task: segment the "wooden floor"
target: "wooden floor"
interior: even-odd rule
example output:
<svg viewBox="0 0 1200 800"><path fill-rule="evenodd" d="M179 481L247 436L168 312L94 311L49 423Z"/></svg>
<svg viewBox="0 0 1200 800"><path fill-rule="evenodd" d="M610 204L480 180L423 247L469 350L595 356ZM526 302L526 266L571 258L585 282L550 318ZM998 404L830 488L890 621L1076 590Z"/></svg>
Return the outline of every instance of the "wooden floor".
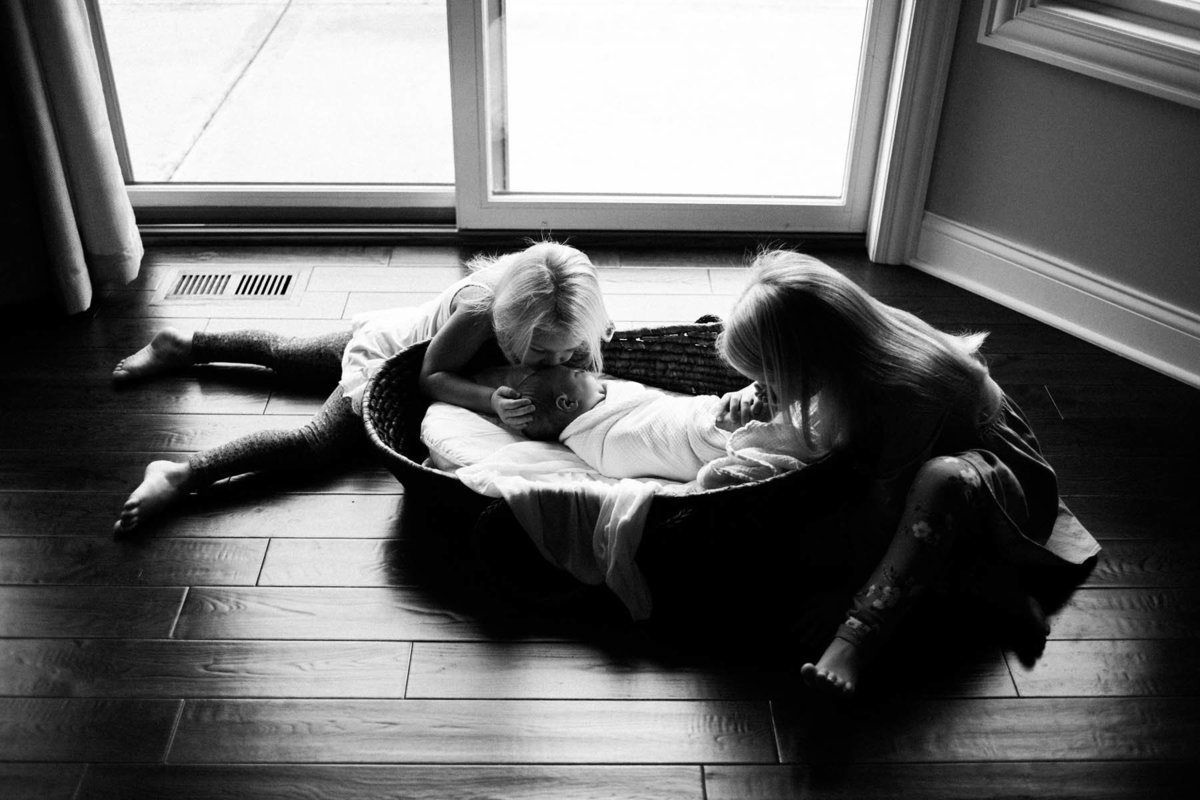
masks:
<svg viewBox="0 0 1200 800"><path fill-rule="evenodd" d="M1200 392L907 268L875 266L857 251L831 251L826 258L879 296L945 327L987 328L993 372L1030 415L1071 507L1105 546L1098 563L1052 618L1053 634L1036 663L1024 663L985 628L935 631L888 661L858 702L832 709L800 691L788 670L740 654L718 630L682 650L603 616L524 608L526 625L496 624L495 608L455 597L446 567L416 557L415 534L400 523L404 490L369 454L346 468L310 477L234 480L191 502L150 537L116 541L110 524L147 461L203 449L245 431L303 420L322 397L279 384L263 371L208 370L116 391L109 383L111 366L166 324L211 331L251 325L307 333L339 329L357 311L424 300L461 273L454 248L371 246L303 249L153 248L136 283L102 293L90 318L3 332L0 455L0 798L113 797L563 798L996 797L1181 797L1200 759L1200 469ZM724 313L742 280L740 250L690 252L595 248L611 312L621 326ZM179 267L212 265L297 267L303 290L293 299L198 304L158 302L155 292Z"/></svg>

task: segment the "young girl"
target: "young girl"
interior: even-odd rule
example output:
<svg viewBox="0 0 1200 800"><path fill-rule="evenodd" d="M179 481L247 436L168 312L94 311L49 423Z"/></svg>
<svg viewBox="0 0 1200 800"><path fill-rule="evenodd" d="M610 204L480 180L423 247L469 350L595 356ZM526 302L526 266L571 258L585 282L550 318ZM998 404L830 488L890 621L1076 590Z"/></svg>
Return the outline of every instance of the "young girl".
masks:
<svg viewBox="0 0 1200 800"><path fill-rule="evenodd" d="M582 251L552 242L541 242L513 254L471 262L471 273L425 305L357 316L349 332L306 338L286 338L264 331L183 334L170 328L159 333L150 344L117 365L112 378L121 383L201 363L233 362L263 365L292 378L335 380L340 370L340 382L312 420L297 430L258 432L194 455L184 462L154 461L147 466L143 480L128 498L114 527L118 534L132 531L188 493L234 475L270 469L311 467L329 463L367 440L361 419L363 396L369 378L390 357L417 343L431 338L419 376L420 387L430 397L498 416L504 424L518 430L528 423L534 407L509 386L485 387L464 376L469 361L493 341L510 363L537 367L572 362L598 372L601 367L601 343L612 331L594 267Z"/></svg>
<svg viewBox="0 0 1200 800"><path fill-rule="evenodd" d="M891 543L870 545L871 531L863 530L870 562L884 553L853 601L843 624L816 664L805 663L800 672L807 685L836 694L852 694L860 675L919 594L930 588L961 588L1001 612L1026 635L1043 640L1049 631L1042 608L1020 583L1025 566L1083 563L1100 548L1059 500L1056 479L1021 411L991 378L978 350L987 334L956 336L938 331L911 314L876 301L842 275L816 259L790 251L768 251L756 257L749 284L734 305L718 347L730 364L757 383L725 397L725 413L739 422L782 412L791 420L802 445L816 452L841 452L873 481L872 507Z"/></svg>

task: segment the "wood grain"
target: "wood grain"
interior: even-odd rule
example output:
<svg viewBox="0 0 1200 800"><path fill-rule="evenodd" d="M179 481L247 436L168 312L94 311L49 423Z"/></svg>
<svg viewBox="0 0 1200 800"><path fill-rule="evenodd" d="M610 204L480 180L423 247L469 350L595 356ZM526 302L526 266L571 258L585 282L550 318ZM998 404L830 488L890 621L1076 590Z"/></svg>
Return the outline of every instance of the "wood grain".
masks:
<svg viewBox="0 0 1200 800"><path fill-rule="evenodd" d="M114 538L13 537L0 539L0 584L116 585L137 586L155 585L180 586L196 584L219 585L252 585L256 582L267 547L267 539L180 539L154 541L138 538Z"/></svg>
<svg viewBox="0 0 1200 800"><path fill-rule="evenodd" d="M1018 690L1023 697L1117 696L1196 697L1200 692L1200 643L1193 639L1165 639L1148 641L1104 640L1070 641L1051 641L1034 664L1028 665L1011 656L1009 662Z"/></svg>
<svg viewBox="0 0 1200 800"><path fill-rule="evenodd" d="M0 586L0 636L9 637L164 637L169 635L186 589L168 587L25 586Z"/></svg>
<svg viewBox="0 0 1200 800"><path fill-rule="evenodd" d="M776 758L769 708L765 703L669 701L626 702L423 700L335 701L203 700L187 703L168 757L170 763L324 762L385 763L663 763L757 762Z"/></svg>
<svg viewBox="0 0 1200 800"><path fill-rule="evenodd" d="M0 697L0 760L23 761L152 762L162 760L182 702L177 700L109 699L57 699Z"/></svg>

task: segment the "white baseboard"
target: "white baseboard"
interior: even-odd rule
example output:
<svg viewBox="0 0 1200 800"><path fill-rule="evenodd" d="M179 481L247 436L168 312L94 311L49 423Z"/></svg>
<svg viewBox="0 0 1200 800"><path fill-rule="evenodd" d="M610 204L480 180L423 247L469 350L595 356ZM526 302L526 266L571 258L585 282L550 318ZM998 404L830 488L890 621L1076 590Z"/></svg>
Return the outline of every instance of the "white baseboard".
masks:
<svg viewBox="0 0 1200 800"><path fill-rule="evenodd" d="M1200 389L1200 313L1188 310L1094 274L1084 268L961 223L927 212L923 219L917 253L910 263L913 267L982 296Z"/></svg>

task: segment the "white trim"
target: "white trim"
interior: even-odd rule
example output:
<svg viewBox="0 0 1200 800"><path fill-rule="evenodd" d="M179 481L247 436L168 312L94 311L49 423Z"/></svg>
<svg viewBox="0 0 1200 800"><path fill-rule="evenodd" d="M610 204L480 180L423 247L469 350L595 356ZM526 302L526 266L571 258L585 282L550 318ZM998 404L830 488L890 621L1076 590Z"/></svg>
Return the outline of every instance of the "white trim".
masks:
<svg viewBox="0 0 1200 800"><path fill-rule="evenodd" d="M888 101L881 137L867 231L867 254L872 261L891 264L906 264L917 244L932 164L945 88L950 66L960 5L959 0L940 0L919 3L914 0L905 0L898 29Z"/></svg>
<svg viewBox="0 0 1200 800"><path fill-rule="evenodd" d="M1023 245L932 213L926 213L917 252L911 266L980 295L1200 389L1200 313L1180 307L1136 289L1096 275L1081 266L1050 256Z"/></svg>
<svg viewBox="0 0 1200 800"><path fill-rule="evenodd" d="M432 185L292 184L201 184L167 183L163 184L132 184L126 188L134 207L151 209L189 207L204 205L226 208L318 208L333 207L344 209L453 208L454 194L452 187Z"/></svg>
<svg viewBox="0 0 1200 800"><path fill-rule="evenodd" d="M1082 0L985 0L978 41L982 44L1008 51L1200 109L1200 10L1166 0L1110 2L1103 4Z"/></svg>

